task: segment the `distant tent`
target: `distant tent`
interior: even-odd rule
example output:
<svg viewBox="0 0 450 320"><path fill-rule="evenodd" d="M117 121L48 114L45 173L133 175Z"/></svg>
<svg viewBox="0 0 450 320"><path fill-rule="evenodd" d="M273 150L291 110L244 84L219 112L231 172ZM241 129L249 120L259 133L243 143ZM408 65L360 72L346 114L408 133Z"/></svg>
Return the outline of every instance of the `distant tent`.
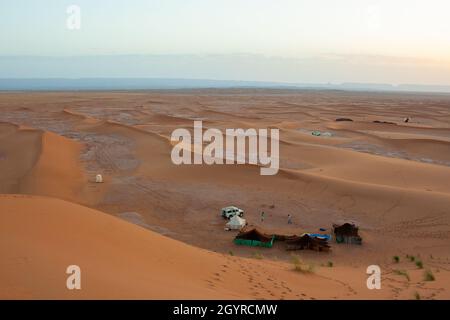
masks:
<svg viewBox="0 0 450 320"><path fill-rule="evenodd" d="M357 227L353 224L347 223L343 223L345 224L339 225L334 224L333 227L335 235L336 242L339 243L362 244L362 238L359 236L358 231L358 227Z"/></svg>
<svg viewBox="0 0 450 320"><path fill-rule="evenodd" d="M307 250L322 251L326 252L330 250L330 247L328 243L327 238L317 237L311 236L307 234L303 234L302 236L297 236L286 240L287 250Z"/></svg>
<svg viewBox="0 0 450 320"><path fill-rule="evenodd" d="M350 118L338 118L334 120L338 122L343 121L354 121Z"/></svg>
<svg viewBox="0 0 450 320"><path fill-rule="evenodd" d="M314 136L320 136L331 137L332 135L332 133L330 132L323 132L316 130L315 130L310 133Z"/></svg>
<svg viewBox="0 0 450 320"><path fill-rule="evenodd" d="M256 229L252 229L248 231L243 231L241 232L235 237L234 242L239 245L258 246L264 247L268 247L269 248L273 246L274 238L276 238L272 235L267 235L261 232Z"/></svg>
<svg viewBox="0 0 450 320"><path fill-rule="evenodd" d="M233 230L239 230L245 226L246 224L246 220L236 215L234 215L229 221L226 225L227 228Z"/></svg>
<svg viewBox="0 0 450 320"><path fill-rule="evenodd" d="M96 183L102 183L103 182L103 178L101 174L97 174L99 175L96 175Z"/></svg>
<svg viewBox="0 0 450 320"><path fill-rule="evenodd" d="M395 124L397 123L386 121L374 120L373 123L382 124L392 124L390 125Z"/></svg>

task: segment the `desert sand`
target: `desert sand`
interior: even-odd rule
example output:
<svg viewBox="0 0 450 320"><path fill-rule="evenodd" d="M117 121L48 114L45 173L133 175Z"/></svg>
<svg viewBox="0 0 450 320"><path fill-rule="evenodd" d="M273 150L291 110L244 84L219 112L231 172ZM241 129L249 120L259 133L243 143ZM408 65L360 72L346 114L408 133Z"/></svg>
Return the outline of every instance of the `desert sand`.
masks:
<svg viewBox="0 0 450 320"><path fill-rule="evenodd" d="M418 295L423 299L450 299L450 96L441 94L357 93L332 91L249 90L195 90L185 91L1 93L0 106L0 237L0 298L129 298L152 299L174 298L319 299L412 299ZM280 128L280 172L274 176L260 176L258 167L249 165L177 166L170 161L170 133L177 128L191 129L194 120L202 120L205 128ZM331 228L332 223L355 222L360 228L363 246L332 243L331 253L300 251L294 253L307 265L314 266L314 271L306 274L294 271L291 253L279 242L271 249L236 246L232 242L235 232L224 231L225 221L220 216L220 207L235 205L243 209L249 223L269 232L297 234ZM80 264L84 277L82 290L67 290L65 268L70 264ZM366 268L374 263L382 268L382 290L368 290ZM423 270L407 259L406 254L422 261ZM427 269L435 276L435 281L425 281L423 275ZM312 136L314 130L330 132L331 136ZM95 184L95 174L103 174L104 184ZM338 117L352 118L352 122L335 122ZM267 212L265 222L258 220L261 211ZM293 215L293 225L287 225L287 214ZM400 256L400 263L393 262L393 256Z"/></svg>

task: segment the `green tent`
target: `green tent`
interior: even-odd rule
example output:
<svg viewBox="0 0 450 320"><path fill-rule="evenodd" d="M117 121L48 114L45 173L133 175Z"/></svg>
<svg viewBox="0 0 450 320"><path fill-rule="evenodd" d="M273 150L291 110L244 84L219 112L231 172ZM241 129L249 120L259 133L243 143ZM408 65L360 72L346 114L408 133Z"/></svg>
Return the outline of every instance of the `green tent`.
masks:
<svg viewBox="0 0 450 320"><path fill-rule="evenodd" d="M271 248L273 245L275 236L271 235L273 236L266 235L262 233L255 229L253 229L248 231L239 233L235 238L234 241L235 244L240 245L255 246Z"/></svg>

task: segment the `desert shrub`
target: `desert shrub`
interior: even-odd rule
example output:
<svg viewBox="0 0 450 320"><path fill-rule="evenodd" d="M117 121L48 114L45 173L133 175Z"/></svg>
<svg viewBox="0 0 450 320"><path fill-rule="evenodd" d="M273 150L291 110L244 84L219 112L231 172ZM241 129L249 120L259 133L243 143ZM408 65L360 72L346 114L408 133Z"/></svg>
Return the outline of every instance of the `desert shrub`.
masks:
<svg viewBox="0 0 450 320"><path fill-rule="evenodd" d="M333 267L333 262L332 261L328 261L327 266L329 267Z"/></svg>
<svg viewBox="0 0 450 320"><path fill-rule="evenodd" d="M294 271L296 271L302 273L313 273L314 271L314 265L305 263L298 258L297 256L293 256L292 260L293 260L294 267Z"/></svg>
<svg viewBox="0 0 450 320"><path fill-rule="evenodd" d="M408 272L405 270L394 270L394 272L395 274L404 276L409 282L410 280L410 278Z"/></svg>
<svg viewBox="0 0 450 320"><path fill-rule="evenodd" d="M233 250L232 252L230 249L229 254L229 255L234 256Z"/></svg>
<svg viewBox="0 0 450 320"><path fill-rule="evenodd" d="M424 273L424 280L427 281L434 281L435 279L435 277L431 270L426 270Z"/></svg>
<svg viewBox="0 0 450 320"><path fill-rule="evenodd" d="M421 297L419 293L417 292L415 292L414 297L416 300L421 300Z"/></svg>
<svg viewBox="0 0 450 320"><path fill-rule="evenodd" d="M423 262L421 260L417 260L415 263L416 265L419 269L423 269Z"/></svg>
<svg viewBox="0 0 450 320"><path fill-rule="evenodd" d="M261 253L257 252L258 253L254 253L253 256L255 259L263 259L263 255Z"/></svg>
<svg viewBox="0 0 450 320"><path fill-rule="evenodd" d="M400 259L400 257L399 256L395 256L394 255L393 260L395 263L399 263Z"/></svg>

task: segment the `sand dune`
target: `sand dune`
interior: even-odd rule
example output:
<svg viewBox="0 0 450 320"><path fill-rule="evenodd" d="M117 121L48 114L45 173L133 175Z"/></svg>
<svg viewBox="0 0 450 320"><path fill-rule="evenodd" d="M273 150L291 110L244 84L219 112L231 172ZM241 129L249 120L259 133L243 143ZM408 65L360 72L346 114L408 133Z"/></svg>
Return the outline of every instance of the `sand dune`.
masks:
<svg viewBox="0 0 450 320"><path fill-rule="evenodd" d="M12 290L1 289L2 296L27 297L223 298L411 298L416 290L427 298L441 298L449 295L448 263L450 248L450 208L449 124L442 115L448 112L449 99L427 97L429 105L418 104L420 96L409 97L406 103L403 95L317 92L261 92L228 90L220 94L213 92L153 92L4 94L0 103L0 193L43 195L72 202L37 197L1 196L3 230L16 242L17 254L6 247L1 247L9 259L0 275ZM259 176L259 167L253 165L177 166L171 162L170 132L179 127L191 129L194 119L203 119L205 128L280 128L280 172L272 177ZM264 259L254 259L255 248L236 247L232 242L233 234L223 231L224 220L219 216L219 209L230 204L243 208L250 224L272 231L290 234L317 231L320 227L329 230L333 222L353 221L360 225L365 244L361 247L332 245L332 252L324 255L302 251L301 257L318 266L333 260L335 268L319 268L314 277L293 273L289 255L281 244L263 252ZM88 269L95 285L75 294L65 289L64 265L72 263L68 253L77 257ZM368 291L365 285L365 268L372 263L381 264L391 289L376 293ZM414 264L392 265L392 255L419 255L425 265L436 273L438 281L425 284ZM136 217L148 231L112 217ZM407 282L393 271L398 268L406 268L414 280ZM311 136L313 130L331 131L332 137ZM29 278L20 278L19 273L27 265L31 271ZM104 184L92 183L97 172L104 175ZM336 117L353 117L355 122L334 122ZM294 225L286 225L287 213L293 214ZM399 125L373 123L374 120L393 121ZM264 210L268 216L262 224L258 215ZM412 123L402 124L405 115L412 116ZM76 243L74 249L67 253L62 249ZM71 225L81 226L77 234L71 229ZM30 283L36 276L45 279ZM276 287L269 279L278 281Z"/></svg>
<svg viewBox="0 0 450 320"><path fill-rule="evenodd" d="M148 299L179 298L189 299L202 298L255 298L286 297L309 298L311 293L326 296L348 293L346 288L333 281L314 275L295 274L286 264L276 263L264 264L260 262L213 253L186 245L125 222L100 212L63 201L47 198L18 195L1 195L0 200L0 227L2 239L0 249L2 260L0 276L1 283L0 298L66 298L144 298ZM66 289L66 267L73 264L79 265L82 272L82 289L73 291ZM279 291L270 284L279 282Z"/></svg>
<svg viewBox="0 0 450 320"><path fill-rule="evenodd" d="M41 150L38 160L31 170L22 178L20 189L21 193L29 194L50 195L63 199L75 201L83 198L82 193L87 179L85 176L79 161L79 156L82 146L76 142L49 132L44 132L41 137Z"/></svg>
<svg viewBox="0 0 450 320"><path fill-rule="evenodd" d="M419 277L402 289L405 284L389 271L385 281L390 285L383 291L372 291L365 289L365 270L342 267L333 269L320 267L310 274L303 274L293 271L292 265L281 262L241 258L202 250L162 236L98 211L60 200L42 197L18 195L0 195L0 253L2 257L0 277L0 298L51 299L165 299L217 299L286 298L291 299L332 298L385 298L411 294L415 290L423 290L425 295L441 296L446 294L443 288L424 284ZM81 290L67 290L66 285L66 267L76 264L81 268ZM449 272L443 272L438 276L449 278ZM351 279L347 285L340 279Z"/></svg>

